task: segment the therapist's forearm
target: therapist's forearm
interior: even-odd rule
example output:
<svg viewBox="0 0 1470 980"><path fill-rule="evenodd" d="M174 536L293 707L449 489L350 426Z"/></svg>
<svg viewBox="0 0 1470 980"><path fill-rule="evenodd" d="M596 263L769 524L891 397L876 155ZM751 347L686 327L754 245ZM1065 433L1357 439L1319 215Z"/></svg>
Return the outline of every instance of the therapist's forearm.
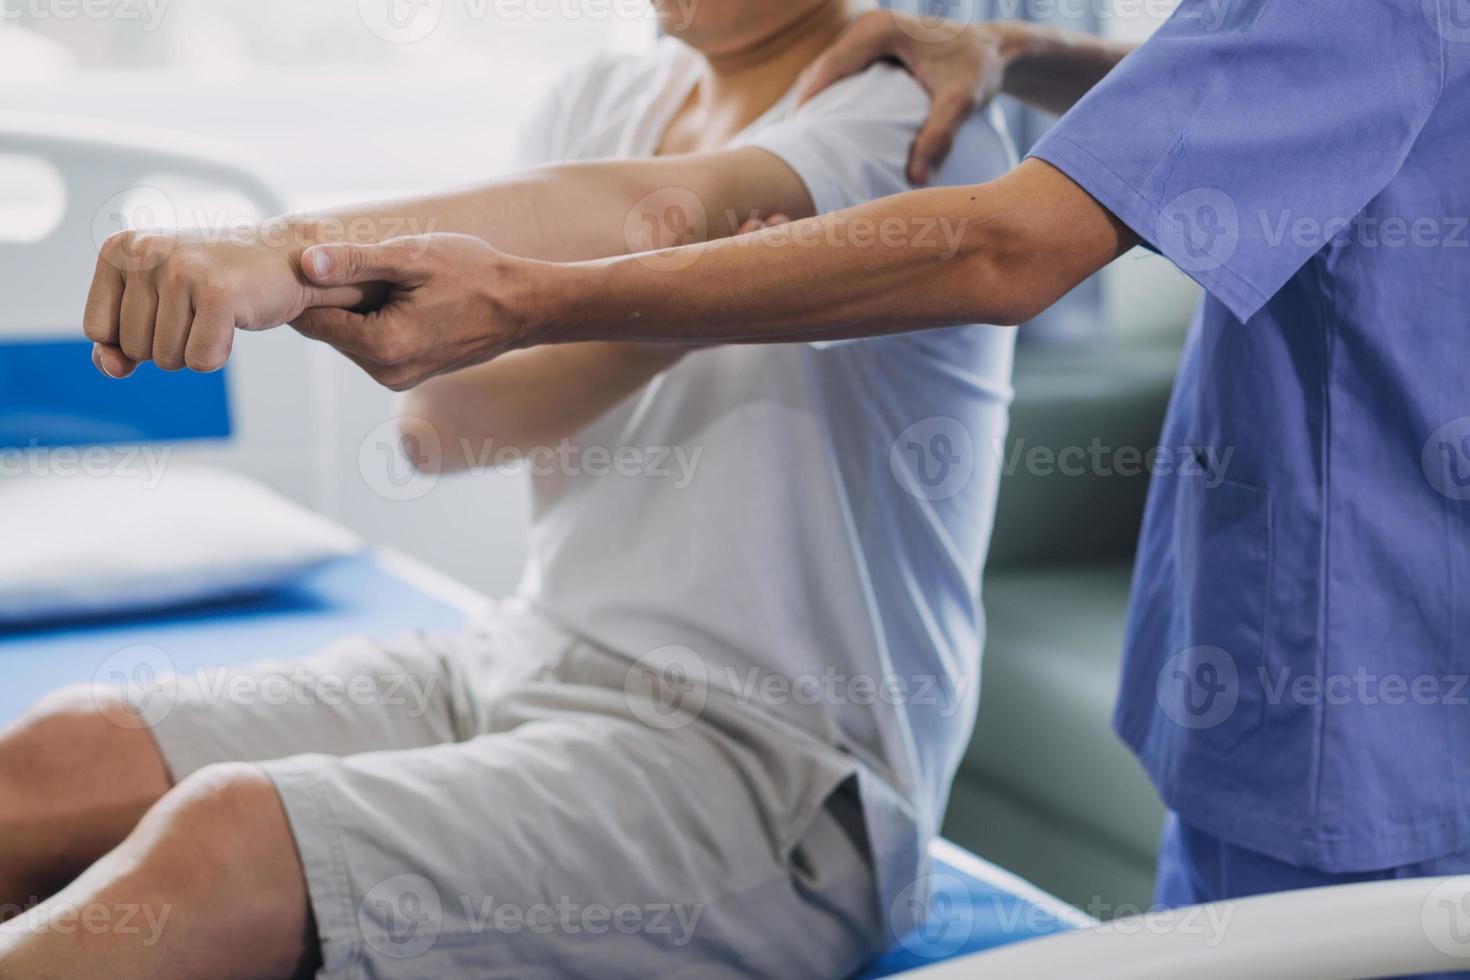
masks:
<svg viewBox="0 0 1470 980"><path fill-rule="evenodd" d="M1032 317L1137 241L1130 231L1065 176L1041 161L1029 160L1004 178L981 186L916 191L834 214L699 248L560 267L524 268L516 274L528 296L530 343L606 339L706 343L753 343L852 338L970 322L1017 324Z"/></svg>
<svg viewBox="0 0 1470 980"><path fill-rule="evenodd" d="M1064 114L1132 51L1136 45L1102 39L1091 35L1023 22L1003 21L984 26L993 29L1001 39L1000 48L1005 65L1001 91L1032 107L1058 115Z"/></svg>
<svg viewBox="0 0 1470 980"><path fill-rule="evenodd" d="M821 243L821 238L836 227L830 218L815 218L788 227L789 236L761 236L707 248L690 268L674 274L639 256L562 268L541 281L549 288L540 309L537 342L576 342L596 339L686 343L766 343L861 337L972 321L978 308L976 291L1000 278L985 267L989 257L975 251L947 258L928 250L872 246L848 248ZM1017 323L1026 318L1008 292L996 292L984 306L986 322ZM800 244L798 236L811 236L812 244Z"/></svg>

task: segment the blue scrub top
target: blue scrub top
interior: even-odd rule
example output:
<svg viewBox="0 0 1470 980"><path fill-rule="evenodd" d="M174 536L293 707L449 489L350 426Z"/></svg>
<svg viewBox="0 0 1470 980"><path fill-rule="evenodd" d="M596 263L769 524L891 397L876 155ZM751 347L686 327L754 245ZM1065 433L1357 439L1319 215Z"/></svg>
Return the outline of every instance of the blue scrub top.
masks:
<svg viewBox="0 0 1470 980"><path fill-rule="evenodd" d="M1168 804L1198 828L1287 862L1340 872L1392 867L1470 849L1470 123L1470 11L1462 0L1185 0L1167 24L1059 122L1033 153L1063 171L1207 290L1191 333L1164 431L1138 556L1117 729L1142 760Z"/></svg>

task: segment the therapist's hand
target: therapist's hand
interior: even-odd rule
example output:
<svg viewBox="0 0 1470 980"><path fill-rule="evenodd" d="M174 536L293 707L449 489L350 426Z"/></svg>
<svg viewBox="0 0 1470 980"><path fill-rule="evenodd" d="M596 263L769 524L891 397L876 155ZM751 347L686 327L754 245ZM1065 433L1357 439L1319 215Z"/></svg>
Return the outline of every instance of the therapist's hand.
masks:
<svg viewBox="0 0 1470 980"><path fill-rule="evenodd" d="M1013 25L1003 22L968 24L883 10L862 14L804 74L797 99L803 102L842 78L861 71L878 60L891 59L900 62L931 95L931 110L912 147L908 167L909 180L924 184L946 157L958 130L973 113L988 104L1001 88L1006 65L1019 38L1013 35Z"/></svg>
<svg viewBox="0 0 1470 980"><path fill-rule="evenodd" d="M432 234L396 238L370 245L343 244L317 245L303 252L302 270L314 287L329 290L383 282L391 288L382 306L369 312L323 308L309 309L291 323L300 333L335 347L380 383L395 390L407 390L436 375L480 363L527 344L527 305L522 285L526 268L542 265L506 256L476 237L458 234Z"/></svg>
<svg viewBox="0 0 1470 980"><path fill-rule="evenodd" d="M219 370L229 358L236 329L266 329L286 323L313 305L351 306L364 302L368 292L361 288L317 288L300 272L299 257L305 245L284 225L273 228L235 229L225 236L204 232L173 233L126 231L109 236L101 248L84 313L84 333L94 344L93 360L100 370L114 378L128 377L141 362L150 361L171 372L186 367L203 372Z"/></svg>

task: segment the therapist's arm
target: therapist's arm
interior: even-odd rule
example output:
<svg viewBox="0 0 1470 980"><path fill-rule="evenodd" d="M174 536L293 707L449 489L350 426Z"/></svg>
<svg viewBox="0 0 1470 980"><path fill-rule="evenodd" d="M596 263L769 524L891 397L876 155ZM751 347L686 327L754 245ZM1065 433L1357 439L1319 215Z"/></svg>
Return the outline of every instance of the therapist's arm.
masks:
<svg viewBox="0 0 1470 980"><path fill-rule="evenodd" d="M452 233L481 239L503 252L551 261L575 261L731 236L750 218L780 213L799 219L815 210L803 182L787 164L764 150L749 147L714 153L628 161L600 161L548 166L462 191L272 221L250 228L168 234L131 231L112 235L101 249L84 317L85 332L98 346L93 358L112 376L126 376L142 361L152 360L165 369L215 370L228 358L235 329L264 329L294 320L313 307L371 305L381 300L382 290L370 283L331 289L318 288L300 269L304 250L322 242L370 243L396 237Z"/></svg>
<svg viewBox="0 0 1470 980"><path fill-rule="evenodd" d="M595 339L734 343L856 338L964 323L1018 324L1034 317L1090 275L1139 242L1137 236L1064 174L1042 161L1030 158L1004 177L982 185L916 191L699 249L697 256L680 250L566 267L543 267L530 275L532 340L542 342ZM687 253L694 261L685 269L678 269Z"/></svg>
<svg viewBox="0 0 1470 980"><path fill-rule="evenodd" d="M477 240L445 236L399 240L374 246L326 246L332 271L318 279L324 289L373 278L396 283L394 297L383 309L363 315L343 310L314 310L299 327L357 358L378 381L393 388L410 388L438 374L530 346L608 340L683 344L780 342L851 338L972 322L1015 324L1031 318L1138 241L1137 236L1059 170L1032 158L1002 178L982 185L916 191L738 238L615 259L562 265L510 257Z"/></svg>
<svg viewBox="0 0 1470 980"><path fill-rule="evenodd" d="M965 24L885 10L869 12L858 18L806 72L799 98L805 100L839 80L885 58L900 62L931 94L931 113L915 139L909 165L909 179L922 184L946 156L956 133L972 113L988 105L996 94L1006 94L1042 111L1062 115L1116 66L1136 46L1032 23L1005 21Z"/></svg>

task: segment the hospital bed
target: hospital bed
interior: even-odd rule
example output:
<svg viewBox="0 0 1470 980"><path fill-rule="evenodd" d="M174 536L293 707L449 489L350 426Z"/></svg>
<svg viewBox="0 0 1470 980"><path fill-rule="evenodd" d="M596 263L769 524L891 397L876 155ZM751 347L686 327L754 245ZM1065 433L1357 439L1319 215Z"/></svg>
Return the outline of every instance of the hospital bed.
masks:
<svg viewBox="0 0 1470 980"><path fill-rule="evenodd" d="M1393 882L1276 896L1102 924L973 854L941 840L932 847L926 922L859 975L865 979L901 975L930 980L977 977L1219 978L1249 976L1344 978L1470 967L1470 878ZM146 368L136 383L112 386L95 377L75 320L95 256L98 210L122 188L159 169L225 184L273 212L280 207L268 187L226 155L202 152L170 137L107 134L15 117L0 117L0 152L40 155L62 175L68 196L64 216L47 240L23 245L0 242L0 287L10 299L0 314L0 449L184 439L228 439L231 429L226 376L163 375ZM79 682L103 683L159 668L159 653L177 670L239 664L265 656L302 655L346 634L387 635L409 629L454 630L486 605L483 597L404 556L382 549L362 549L333 558L270 589L167 609L0 626L0 726L48 690ZM65 520L65 515L35 514L36 521Z"/></svg>
<svg viewBox="0 0 1470 980"><path fill-rule="evenodd" d="M487 604L477 593L394 551L375 549L336 559L271 592L188 608L72 623L42 623L0 634L0 724L8 723L44 692L70 684L106 684L151 679L163 665L180 671L244 663L268 656L301 656L349 633L387 636L409 629L454 630ZM1086 917L1021 880L945 841L933 847L931 919L922 929L904 939L860 976L867 979L894 975L947 958L1089 923Z"/></svg>

